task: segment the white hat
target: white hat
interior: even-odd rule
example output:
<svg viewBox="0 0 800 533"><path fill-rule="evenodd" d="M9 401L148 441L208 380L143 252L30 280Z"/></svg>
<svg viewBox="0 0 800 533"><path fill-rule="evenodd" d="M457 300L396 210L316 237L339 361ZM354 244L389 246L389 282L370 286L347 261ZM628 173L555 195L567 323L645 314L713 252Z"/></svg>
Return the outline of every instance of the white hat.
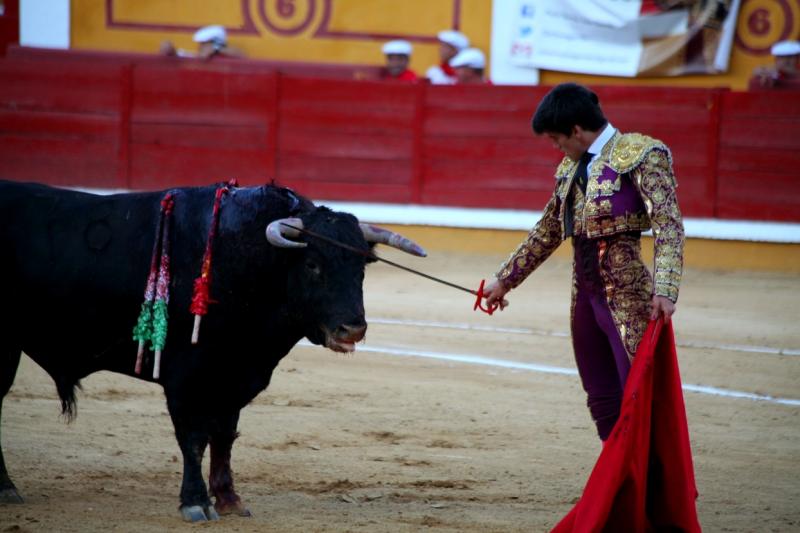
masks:
<svg viewBox="0 0 800 533"><path fill-rule="evenodd" d="M785 56L800 55L800 42L787 40L788 41L781 41L774 44L771 49L771 54L775 56Z"/></svg>
<svg viewBox="0 0 800 533"><path fill-rule="evenodd" d="M212 25L203 27L196 31L193 37L194 42L200 43L211 42L222 44L226 44L226 30L221 25Z"/></svg>
<svg viewBox="0 0 800 533"><path fill-rule="evenodd" d="M475 69L481 69L485 68L485 58L483 53L477 48L466 48L458 53L458 54L451 59L449 63L451 67L467 67Z"/></svg>
<svg viewBox="0 0 800 533"><path fill-rule="evenodd" d="M469 40L463 33L453 30L446 30L438 33L438 40L452 46L459 51L469 46Z"/></svg>
<svg viewBox="0 0 800 533"><path fill-rule="evenodd" d="M402 55L406 55L410 56L412 52L412 45L408 41L402 40L395 40L387 42L383 45L382 50L385 55L394 54Z"/></svg>

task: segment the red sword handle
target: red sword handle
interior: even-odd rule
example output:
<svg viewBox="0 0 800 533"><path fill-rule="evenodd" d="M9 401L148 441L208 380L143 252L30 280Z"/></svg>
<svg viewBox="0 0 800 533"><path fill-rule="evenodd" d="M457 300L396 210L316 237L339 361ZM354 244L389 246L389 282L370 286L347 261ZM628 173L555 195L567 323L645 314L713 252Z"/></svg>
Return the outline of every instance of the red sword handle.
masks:
<svg viewBox="0 0 800 533"><path fill-rule="evenodd" d="M474 305L473 310L477 310L479 309L483 312L489 315L492 315L499 305L496 303L490 306L486 307L482 306L482 301L485 296L484 292L485 280L482 280L476 294L476 300Z"/></svg>

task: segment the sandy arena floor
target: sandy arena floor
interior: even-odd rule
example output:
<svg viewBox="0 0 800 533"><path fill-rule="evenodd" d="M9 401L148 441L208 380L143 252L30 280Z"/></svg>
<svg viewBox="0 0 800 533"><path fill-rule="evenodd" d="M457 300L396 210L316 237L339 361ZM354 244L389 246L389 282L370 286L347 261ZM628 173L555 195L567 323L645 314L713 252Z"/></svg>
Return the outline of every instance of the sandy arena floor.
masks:
<svg viewBox="0 0 800 533"><path fill-rule="evenodd" d="M239 491L254 516L198 525L183 524L176 509L182 465L160 387L104 372L84 380L76 422L66 426L59 418L54 383L26 357L4 404L2 438L9 469L27 503L20 506L0 506L0 531L381 531L546 531L572 507L600 450L577 377L422 357L426 355L467 355L574 369L568 336L569 264L554 258L514 293L508 310L493 317L472 312L470 296L380 264L369 266L365 290L370 332L354 356L342 356L314 347L299 346L277 367L271 387L243 411L233 462ZM684 383L800 400L800 279L792 275L687 271L675 322ZM697 508L706 531L800 531L800 405L685 392L700 497ZM385 256L469 287L491 273L504 257L443 253L421 260L385 251ZM734 345L794 350L794 355L745 350ZM519 328L524 331L499 331L490 328ZM457 329L466 324L486 329Z"/></svg>

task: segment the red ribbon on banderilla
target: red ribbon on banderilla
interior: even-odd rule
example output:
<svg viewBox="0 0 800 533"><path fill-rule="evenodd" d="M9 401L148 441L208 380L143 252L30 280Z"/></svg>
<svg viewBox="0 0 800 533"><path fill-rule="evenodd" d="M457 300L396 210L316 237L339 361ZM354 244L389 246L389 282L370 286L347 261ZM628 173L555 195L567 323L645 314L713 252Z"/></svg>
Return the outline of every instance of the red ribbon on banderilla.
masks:
<svg viewBox="0 0 800 533"><path fill-rule="evenodd" d="M224 185L217 188L215 196L205 251L202 264L200 276L195 279L190 310L194 317L194 322L191 340L191 344L197 344L199 340L199 331L202 318L208 311L208 304L215 303L210 297L212 269L213 246L219 223L222 197L228 193L231 188L238 187L238 182L233 178Z"/></svg>

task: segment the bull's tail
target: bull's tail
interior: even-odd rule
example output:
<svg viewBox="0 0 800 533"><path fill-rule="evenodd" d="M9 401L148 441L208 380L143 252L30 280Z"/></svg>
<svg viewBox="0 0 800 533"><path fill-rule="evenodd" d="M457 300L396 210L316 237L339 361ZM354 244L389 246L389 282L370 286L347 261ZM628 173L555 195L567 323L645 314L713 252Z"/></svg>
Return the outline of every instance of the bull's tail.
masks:
<svg viewBox="0 0 800 533"><path fill-rule="evenodd" d="M76 389L80 389L81 387L80 381L75 381L67 379L56 379L56 386L59 397L61 401L62 412L62 416L67 423L69 423L73 421L77 415L77 406Z"/></svg>

